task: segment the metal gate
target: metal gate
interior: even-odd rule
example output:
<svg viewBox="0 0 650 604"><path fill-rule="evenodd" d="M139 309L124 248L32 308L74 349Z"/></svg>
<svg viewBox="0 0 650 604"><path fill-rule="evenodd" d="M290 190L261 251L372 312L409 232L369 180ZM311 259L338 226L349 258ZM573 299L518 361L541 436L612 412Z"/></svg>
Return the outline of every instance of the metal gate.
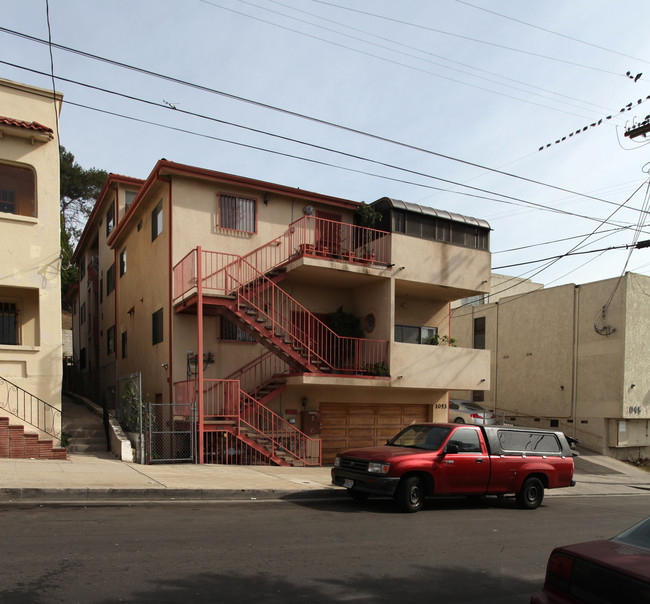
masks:
<svg viewBox="0 0 650 604"><path fill-rule="evenodd" d="M146 463L191 463L197 459L196 442L196 408L194 404L148 403L147 408L145 425L147 434Z"/></svg>

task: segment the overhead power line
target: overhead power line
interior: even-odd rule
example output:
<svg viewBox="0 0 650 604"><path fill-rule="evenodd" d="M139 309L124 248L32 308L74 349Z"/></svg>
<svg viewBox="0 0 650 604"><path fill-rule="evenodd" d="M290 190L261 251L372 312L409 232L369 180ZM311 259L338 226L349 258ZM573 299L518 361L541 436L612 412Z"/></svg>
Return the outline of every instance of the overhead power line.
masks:
<svg viewBox="0 0 650 604"><path fill-rule="evenodd" d="M521 266L565 258L571 256L605 252L608 251L624 249L641 249L646 247L650 247L650 239L636 244L627 244L592 250L587 250L568 252L567 253L540 259L528 261L493 267L492 270L497 270L514 267Z"/></svg>
<svg viewBox="0 0 650 604"><path fill-rule="evenodd" d="M473 186L385 162L338 150L270 132L214 117L182 109L176 106L172 108L165 102L161 103L81 82L60 76L55 76L60 80L101 92L175 112L226 125L289 142L332 153L353 159L363 161L396 170L479 192L497 196L503 199L486 198L492 201L517 205L524 204L545 211L567 215L601 223L601 219L560 209L512 196ZM0 63L42 75L48 75L43 72L0 60ZM606 203L615 205L618 211L620 204L607 201Z"/></svg>
<svg viewBox="0 0 650 604"><path fill-rule="evenodd" d="M650 61L629 55L583 40L534 24L494 11L488 9L462 0L455 0L459 3L509 20L561 37L585 45L624 57L645 63L650 63Z"/></svg>
<svg viewBox="0 0 650 604"><path fill-rule="evenodd" d="M611 71L596 67L578 63L559 58L520 49L482 40L475 38L438 29L416 23L401 20L388 17L374 13L336 4L322 0L311 0L314 2L361 14L396 23L440 34L470 41L480 44L486 45L541 58L558 62L622 77L627 77L620 73Z"/></svg>
<svg viewBox="0 0 650 604"><path fill-rule="evenodd" d="M326 18L315 14L275 0L268 0L272 3L309 16L371 37L379 40L386 41L395 46L415 51L421 54L434 57L484 73L553 95L603 109L603 107L595 104L536 86L505 76L491 72L429 52L384 36L380 36L335 20ZM446 69L460 72L457 68L451 67L410 53L398 50L302 19L286 14L246 0L236 0L240 3L332 33L383 49ZM313 36L305 32L297 30L228 8L209 0L199 0L200 2L259 21L272 26L287 29L295 33L357 52L361 51L334 42ZM515 90L550 100L563 103L569 106L584 110L584 107L524 89L486 77L460 71L469 77L486 81L501 86L506 86ZM424 72L437 77L444 78L459 84L473 87L527 103L531 103L530 101L474 85L466 81L454 79L429 72ZM537 103L532 103L552 110L557 111L561 110ZM380 60L388 60L383 57L370 54ZM577 115L567 111L563 112L569 115ZM409 65L402 66L411 69Z"/></svg>
<svg viewBox="0 0 650 604"><path fill-rule="evenodd" d="M613 202L558 186L507 172L410 144L399 141L351 127L282 108L234 94L193 83L163 74L62 45L52 42L52 47L81 56L154 77L234 100L294 117L341 130L347 132L444 159L529 183L612 205L618 205ZM0 26L0 31L35 42L48 45L48 41Z"/></svg>

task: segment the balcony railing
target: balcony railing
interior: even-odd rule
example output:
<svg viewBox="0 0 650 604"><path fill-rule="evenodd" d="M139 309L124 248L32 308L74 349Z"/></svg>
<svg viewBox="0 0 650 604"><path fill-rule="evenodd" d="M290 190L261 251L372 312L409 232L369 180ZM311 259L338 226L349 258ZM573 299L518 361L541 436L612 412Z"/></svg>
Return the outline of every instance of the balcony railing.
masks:
<svg viewBox="0 0 650 604"><path fill-rule="evenodd" d="M391 263L391 235L387 232L309 216L305 216L291 224L285 233L241 257L261 273L265 274L301 256L307 256L367 265L373 264L387 266ZM174 267L174 301L178 300L196 289L196 250L193 250ZM238 260L239 256L228 254L222 254L217 258L206 258L202 272L208 289L230 289L224 269L232 263Z"/></svg>

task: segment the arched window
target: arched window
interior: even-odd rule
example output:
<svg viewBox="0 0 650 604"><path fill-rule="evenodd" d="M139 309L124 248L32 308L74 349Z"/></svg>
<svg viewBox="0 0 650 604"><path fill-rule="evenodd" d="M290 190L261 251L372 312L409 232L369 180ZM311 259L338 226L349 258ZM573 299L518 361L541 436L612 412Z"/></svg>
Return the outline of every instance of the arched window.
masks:
<svg viewBox="0 0 650 604"><path fill-rule="evenodd" d="M35 177L34 173L30 168L17 166L6 164L0 164L0 212L23 216L36 217L36 200Z"/></svg>

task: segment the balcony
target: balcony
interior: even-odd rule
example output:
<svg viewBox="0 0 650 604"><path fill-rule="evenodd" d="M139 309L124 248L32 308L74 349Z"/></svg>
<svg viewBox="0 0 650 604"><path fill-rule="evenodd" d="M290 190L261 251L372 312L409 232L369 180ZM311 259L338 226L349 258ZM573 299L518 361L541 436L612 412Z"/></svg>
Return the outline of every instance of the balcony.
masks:
<svg viewBox="0 0 650 604"><path fill-rule="evenodd" d="M391 373L394 385L398 387L449 390L487 390L490 386L490 351L470 348L462 348L443 345L433 346L392 342L391 347Z"/></svg>

